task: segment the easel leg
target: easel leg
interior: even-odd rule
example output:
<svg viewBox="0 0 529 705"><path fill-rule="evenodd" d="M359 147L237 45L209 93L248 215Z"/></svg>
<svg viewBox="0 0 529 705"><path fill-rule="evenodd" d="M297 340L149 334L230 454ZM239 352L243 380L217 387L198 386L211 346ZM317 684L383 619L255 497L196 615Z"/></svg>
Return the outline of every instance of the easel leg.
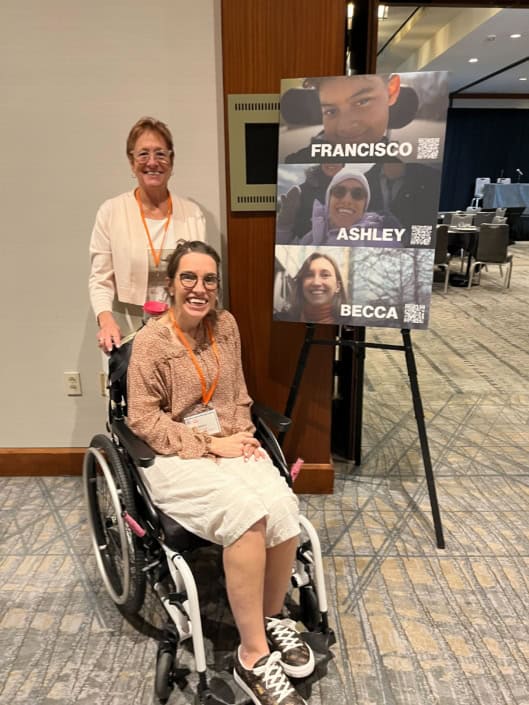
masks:
<svg viewBox="0 0 529 705"><path fill-rule="evenodd" d="M424 413L418 383L417 372L409 329L402 329L402 334L411 389L414 409L418 430L425 472L429 495L433 520L438 548L444 549L445 545L440 514L427 437L424 417Z"/></svg>
<svg viewBox="0 0 529 705"><path fill-rule="evenodd" d="M361 465L362 437L363 408L364 373L365 359L365 348L363 344L366 338L366 331L365 327L356 327L353 340L361 344L354 347L353 387L352 392L354 396L353 429L354 461L356 466Z"/></svg>
<svg viewBox="0 0 529 705"><path fill-rule="evenodd" d="M304 340L300 352L293 380L290 389L284 413L288 418L291 418L299 390L304 370L305 369L310 348L315 332L315 324L308 323L306 326L306 331ZM279 433L277 439L280 446L282 446L286 432L284 431Z"/></svg>

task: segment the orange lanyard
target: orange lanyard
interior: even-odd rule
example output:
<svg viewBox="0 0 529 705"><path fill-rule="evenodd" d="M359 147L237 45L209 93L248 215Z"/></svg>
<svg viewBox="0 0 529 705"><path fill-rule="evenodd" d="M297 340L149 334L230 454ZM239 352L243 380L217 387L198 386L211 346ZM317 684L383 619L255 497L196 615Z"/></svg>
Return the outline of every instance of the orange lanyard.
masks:
<svg viewBox="0 0 529 705"><path fill-rule="evenodd" d="M135 197L139 207L141 217L148 240L155 265L158 269L162 253L166 235L171 217L172 213L172 201L170 193L168 196L168 212L166 221L164 227L162 242L158 252L155 251L154 247L146 221L142 202L139 193L139 189L135 189Z"/></svg>
<svg viewBox="0 0 529 705"><path fill-rule="evenodd" d="M201 384L202 392L202 398L204 405L207 405L211 399L218 384L220 369L218 350L210 325L208 321L204 321L208 334L209 339L217 362L217 374L208 391L206 384L205 376L192 349L177 323L172 309L169 309L169 313L173 327L180 341L186 349L197 372Z"/></svg>

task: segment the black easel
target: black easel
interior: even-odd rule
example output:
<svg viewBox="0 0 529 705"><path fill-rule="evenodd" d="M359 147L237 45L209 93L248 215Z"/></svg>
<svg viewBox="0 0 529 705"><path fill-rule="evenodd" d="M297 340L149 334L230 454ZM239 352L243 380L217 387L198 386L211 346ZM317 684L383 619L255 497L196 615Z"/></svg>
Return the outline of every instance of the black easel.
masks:
<svg viewBox="0 0 529 705"><path fill-rule="evenodd" d="M419 437L437 544L437 548L444 549L445 545L441 520L424 418L424 413L419 389L416 366L409 329L401 329L403 344L397 345L365 342L365 327L354 327L346 329L346 335L341 335L334 340L326 339L314 339L315 324L307 323L305 337L301 348L296 369L290 389L284 416L291 417L295 404L311 345L329 345L350 348L353 352L353 385L352 434L353 454L355 465L361 465L361 446L363 403L363 391L365 352L366 348L373 348L404 351L405 355ZM278 435L279 444L283 443L285 432Z"/></svg>

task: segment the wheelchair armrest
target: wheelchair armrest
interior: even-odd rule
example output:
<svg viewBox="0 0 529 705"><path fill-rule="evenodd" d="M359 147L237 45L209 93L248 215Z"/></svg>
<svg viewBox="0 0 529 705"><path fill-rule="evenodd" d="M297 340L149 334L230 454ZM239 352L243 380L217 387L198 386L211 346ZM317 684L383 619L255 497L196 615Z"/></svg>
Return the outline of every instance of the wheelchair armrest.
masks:
<svg viewBox="0 0 529 705"><path fill-rule="evenodd" d="M254 402L252 408L252 413L259 419L263 420L268 425L272 426L282 432L286 432L289 428L292 422L291 419L260 403Z"/></svg>
<svg viewBox="0 0 529 705"><path fill-rule="evenodd" d="M155 458L155 453L147 444L136 436L126 424L123 419L119 419L112 422L112 430L119 439L121 443L135 464L145 468L153 465Z"/></svg>

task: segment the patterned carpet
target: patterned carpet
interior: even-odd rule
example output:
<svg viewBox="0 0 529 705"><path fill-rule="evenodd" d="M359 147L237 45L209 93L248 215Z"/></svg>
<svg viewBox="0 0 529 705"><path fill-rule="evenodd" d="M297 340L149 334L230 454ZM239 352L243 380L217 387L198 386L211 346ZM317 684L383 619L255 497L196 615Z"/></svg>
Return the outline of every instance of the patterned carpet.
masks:
<svg viewBox="0 0 529 705"><path fill-rule="evenodd" d="M303 510L319 530L323 547L333 625L338 639L330 661L320 657L314 678L298 687L313 705L529 705L529 522L527 508L529 504L529 334L525 308L529 297L529 246L523 243L512 248L515 256L511 290L501 291L497 267L483 274L480 287L442 291L442 284L435 284L431 328L413 337L447 549L437 550L402 352L372 350L367 352L364 421L364 457L360 470L338 461L334 495L302 497ZM1 478L0 613L0 703L42 705L142 705L152 702L155 643L123 620L103 591L89 546L79 478ZM228 675L235 634L222 595L205 580L204 584L208 663L228 702L243 701ZM170 704L193 703L193 675L172 693ZM401 342L398 331L368 331L368 340ZM198 569L208 578L218 557L205 551ZM192 669L192 658L186 650L181 663Z"/></svg>

